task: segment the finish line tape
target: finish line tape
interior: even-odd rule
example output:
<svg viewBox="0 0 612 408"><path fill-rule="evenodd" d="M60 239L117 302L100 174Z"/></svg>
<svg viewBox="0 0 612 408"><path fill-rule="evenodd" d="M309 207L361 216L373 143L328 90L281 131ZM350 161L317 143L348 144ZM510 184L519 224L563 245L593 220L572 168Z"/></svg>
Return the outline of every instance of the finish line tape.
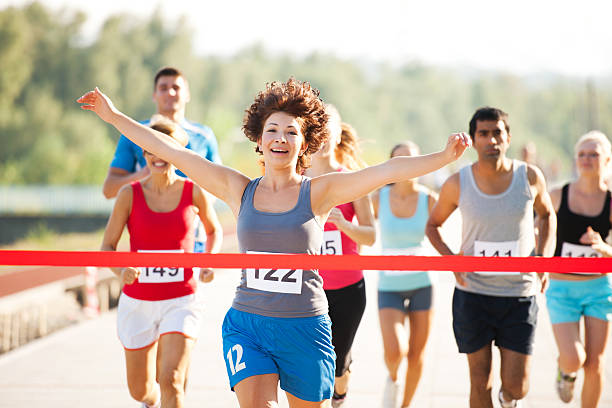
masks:
<svg viewBox="0 0 612 408"><path fill-rule="evenodd" d="M334 270L412 270L435 271L459 271L472 272L477 271L512 272L598 273L609 273L612 269L612 258L512 257L426 256L327 255L289 254L246 254L228 253L214 254L192 253L149 253L98 251L46 251L0 250L0 265L59 266L85 266L108 267L143 266L176 267L202 267L238 269L244 268L311 269Z"/></svg>

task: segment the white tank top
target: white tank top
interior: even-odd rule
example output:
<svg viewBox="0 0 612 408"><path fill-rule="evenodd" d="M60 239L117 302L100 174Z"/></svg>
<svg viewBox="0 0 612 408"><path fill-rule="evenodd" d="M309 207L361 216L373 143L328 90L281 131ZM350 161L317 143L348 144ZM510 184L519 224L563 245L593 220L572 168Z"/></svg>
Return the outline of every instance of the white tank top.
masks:
<svg viewBox="0 0 612 408"><path fill-rule="evenodd" d="M523 162L514 159L512 166L513 176L510 185L504 192L494 195L485 194L478 187L474 178L471 165L465 167L460 170L460 189L459 208L462 218L462 240L461 249L466 256L533 256L535 248L533 209L534 199L531 192L527 176L527 165ZM538 288L536 273L511 272L482 272L466 274L466 287L456 286L462 290L485 295L515 297L536 295Z"/></svg>

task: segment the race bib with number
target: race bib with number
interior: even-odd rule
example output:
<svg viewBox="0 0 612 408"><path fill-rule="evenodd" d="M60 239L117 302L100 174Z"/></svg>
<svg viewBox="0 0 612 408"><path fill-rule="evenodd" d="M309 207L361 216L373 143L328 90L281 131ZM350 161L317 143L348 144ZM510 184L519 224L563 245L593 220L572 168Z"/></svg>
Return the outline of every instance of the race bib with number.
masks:
<svg viewBox="0 0 612 408"><path fill-rule="evenodd" d="M330 231L324 231L323 243L321 249L320 253L323 255L342 255L342 245L341 234L339 230L334 230Z"/></svg>
<svg viewBox="0 0 612 408"><path fill-rule="evenodd" d="M561 255L563 257L569 257L578 258L576 257L586 258L590 257L594 258L598 258L602 256L600 253L595 250L590 246L584 245L580 245L563 242L562 246ZM589 275L600 275L597 273L577 272L572 274Z"/></svg>
<svg viewBox="0 0 612 408"><path fill-rule="evenodd" d="M421 246L414 246L416 247L411 247L399 249L383 249L383 255L391 255L420 256L427 256L428 254L427 249ZM382 271L386 276L403 275L420 273L423 271L397 270L386 270Z"/></svg>
<svg viewBox="0 0 612 408"><path fill-rule="evenodd" d="M474 256L489 257L515 257L519 256L519 248L518 241L489 242L485 241L474 241ZM476 271L475 273L483 275L516 275L520 273L518 272Z"/></svg>
<svg viewBox="0 0 612 408"><path fill-rule="evenodd" d="M302 281L303 269L281 269L259 268L245 268L246 278L246 284L249 288L272 292L280 293L301 294L302 286ZM260 254L265 254L269 252L263 252L247 251L247 253Z"/></svg>
<svg viewBox="0 0 612 408"><path fill-rule="evenodd" d="M159 283L180 282L184 281L184 268L180 267L140 267L141 272L138 278L139 283ZM179 249L175 250L138 250L138 252L147 253L184 253L183 249Z"/></svg>
<svg viewBox="0 0 612 408"><path fill-rule="evenodd" d="M563 242L562 246L561 255L563 257L601 257L601 254L595 250L591 246L585 245L579 245Z"/></svg>

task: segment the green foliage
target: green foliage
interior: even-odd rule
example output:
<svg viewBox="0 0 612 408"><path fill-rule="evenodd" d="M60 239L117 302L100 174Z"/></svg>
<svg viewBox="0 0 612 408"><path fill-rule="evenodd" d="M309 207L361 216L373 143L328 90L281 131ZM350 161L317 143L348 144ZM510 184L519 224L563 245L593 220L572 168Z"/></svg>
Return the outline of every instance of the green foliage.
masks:
<svg viewBox="0 0 612 408"><path fill-rule="evenodd" d="M412 139L427 153L440 148L451 131L467 131L469 117L476 108L485 105L498 106L508 112L513 136L511 154L517 158L521 144L531 140L537 144L541 163L555 161L566 177L571 170L574 141L593 127L612 135L612 82L601 79L588 81L553 76L519 77L506 74L456 71L431 67L414 63L398 66L340 59L330 54L315 53L302 57L270 54L258 43L229 57L196 56L192 44L193 33L185 18L168 22L159 10L144 18L118 14L107 19L93 42L86 44L80 34L86 16L79 12L53 12L36 2L23 7L0 9L0 184L48 183L53 184L90 184L103 182L118 136L117 132L88 113L80 111L74 99L96 85L108 93L119 108L137 119L149 118L155 108L151 100L153 75L161 66L170 65L181 68L189 80L192 98L187 110L187 118L208 124L216 133L224 162L250 175L261 173L253 146L241 133L244 111L267 82L286 79L290 76L309 81L320 90L322 99L337 106L344 119L355 127L363 141L364 157L370 164L384 160L395 143Z"/></svg>

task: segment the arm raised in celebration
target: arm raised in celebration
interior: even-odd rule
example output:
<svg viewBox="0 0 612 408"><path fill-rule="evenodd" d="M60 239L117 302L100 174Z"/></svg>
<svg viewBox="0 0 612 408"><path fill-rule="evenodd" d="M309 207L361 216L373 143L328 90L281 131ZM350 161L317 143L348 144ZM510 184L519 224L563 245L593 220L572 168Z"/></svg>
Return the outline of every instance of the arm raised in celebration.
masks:
<svg viewBox="0 0 612 408"><path fill-rule="evenodd" d="M203 188L227 203L237 215L243 191L250 179L234 169L213 163L203 158L194 152L183 147L165 134L138 123L114 107L111 100L96 87L93 91L88 92L76 101L83 104L82 109L93 111L103 120L112 125L121 133L145 150L154 154L158 157L173 164Z"/></svg>
<svg viewBox="0 0 612 408"><path fill-rule="evenodd" d="M340 172L326 174L313 179L312 184L312 207L315 214L320 215L326 214L335 206L343 203L353 201L387 184L406 180L421 176L436 170L458 159L471 144L469 136L464 133L454 133L449 137L444 150L431 154L419 156L400 156L392 158L381 164L353 172Z"/></svg>

